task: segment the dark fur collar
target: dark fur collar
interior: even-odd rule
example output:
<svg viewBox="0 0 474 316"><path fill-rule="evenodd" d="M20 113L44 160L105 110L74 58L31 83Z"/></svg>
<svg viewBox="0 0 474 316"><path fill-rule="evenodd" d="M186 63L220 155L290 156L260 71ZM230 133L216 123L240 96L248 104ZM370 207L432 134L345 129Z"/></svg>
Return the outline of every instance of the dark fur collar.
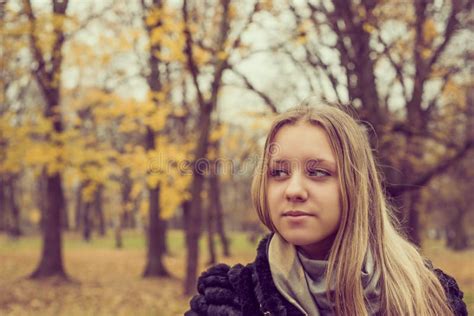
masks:
<svg viewBox="0 0 474 316"><path fill-rule="evenodd" d="M273 281L267 254L267 249L268 243L273 235L273 233L264 237L260 242L257 249L257 256L254 263L256 282L255 290L262 312L266 315L301 315L301 313L279 293Z"/></svg>

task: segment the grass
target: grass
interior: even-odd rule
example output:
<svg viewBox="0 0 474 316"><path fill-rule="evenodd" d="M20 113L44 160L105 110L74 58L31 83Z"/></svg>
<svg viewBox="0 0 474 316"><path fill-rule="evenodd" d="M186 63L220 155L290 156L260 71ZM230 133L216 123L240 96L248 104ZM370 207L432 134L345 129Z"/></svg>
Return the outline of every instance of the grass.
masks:
<svg viewBox="0 0 474 316"><path fill-rule="evenodd" d="M0 234L0 315L157 315L161 316L182 315L187 308L190 298L182 295L182 283L185 267L184 237L180 231L170 231L168 237L170 255L165 258L165 264L170 270L173 278L163 278L145 279L141 277L145 263L145 242L141 233L127 230L123 237L124 248L115 250L112 233L104 238L96 238L90 243L84 242L79 235L68 233L64 235L64 257L65 267L73 282L63 283L57 280L33 281L25 278L35 267L39 259L41 242L38 236L28 236L14 241ZM472 267L474 251L455 252L445 249L440 243L430 242L425 245L424 254L432 260L435 266L442 268L445 272L455 277L465 294L465 301L468 305L470 313L474 313L474 278ZM219 261L230 264L251 262L255 254L255 244L249 242L245 234L236 233L231 235L232 243L231 250L233 255L230 259L219 257ZM201 243L201 253L200 272L206 267L205 239Z"/></svg>

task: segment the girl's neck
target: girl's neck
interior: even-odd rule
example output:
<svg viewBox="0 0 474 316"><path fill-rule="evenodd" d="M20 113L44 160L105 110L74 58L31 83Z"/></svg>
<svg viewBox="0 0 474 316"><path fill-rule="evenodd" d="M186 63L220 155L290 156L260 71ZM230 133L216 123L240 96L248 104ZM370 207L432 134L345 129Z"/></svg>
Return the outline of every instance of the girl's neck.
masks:
<svg viewBox="0 0 474 316"><path fill-rule="evenodd" d="M309 259L316 260L328 260L331 248L333 244L336 235L335 233L316 243L308 245L300 246L296 246L296 249L303 255Z"/></svg>

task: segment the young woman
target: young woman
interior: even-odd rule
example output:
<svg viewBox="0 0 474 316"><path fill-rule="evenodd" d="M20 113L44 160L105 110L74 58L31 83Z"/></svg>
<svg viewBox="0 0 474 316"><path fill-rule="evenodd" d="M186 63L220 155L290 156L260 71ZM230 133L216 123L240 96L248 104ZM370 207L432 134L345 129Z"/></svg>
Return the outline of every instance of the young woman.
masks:
<svg viewBox="0 0 474 316"><path fill-rule="evenodd" d="M256 260L245 266L239 264L233 267L222 264L213 267L202 274L198 281L198 294L192 298L187 316L196 315L342 315L467 315L462 293L453 279L438 269L434 269L397 230L381 186L380 177L365 131L352 117L337 107L307 102L278 116L273 123L266 141L262 159L253 179L252 198L260 220L272 232L259 243Z"/></svg>

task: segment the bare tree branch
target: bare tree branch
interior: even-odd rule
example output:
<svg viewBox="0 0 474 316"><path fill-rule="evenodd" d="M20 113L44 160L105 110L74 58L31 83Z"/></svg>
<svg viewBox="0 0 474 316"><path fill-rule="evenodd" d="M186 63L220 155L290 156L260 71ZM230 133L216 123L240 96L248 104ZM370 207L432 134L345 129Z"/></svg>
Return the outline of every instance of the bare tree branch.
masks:
<svg viewBox="0 0 474 316"><path fill-rule="evenodd" d="M199 69L197 66L193 56L193 40L191 32L189 28L189 24L188 7L187 9L188 0L183 0L182 12L184 23L184 30L185 42L184 53L186 57L187 65L192 77L193 83L195 87L199 104L201 105L206 104L201 90L199 84L198 80L199 74Z"/></svg>
<svg viewBox="0 0 474 316"><path fill-rule="evenodd" d="M43 55L40 49L38 42L36 27L36 17L33 12L30 0L23 0L24 11L28 19L29 23L30 30L28 34L29 38L29 43L35 62L36 60L37 65L35 70L38 83L40 86L42 91L46 90L49 83L48 77L45 70L46 63L44 59Z"/></svg>
<svg viewBox="0 0 474 316"><path fill-rule="evenodd" d="M85 29L92 22L101 18L113 8L115 4L113 0L111 3L98 12L90 15L72 32L65 34L65 40L68 40L72 38L80 32L80 31Z"/></svg>
<svg viewBox="0 0 474 316"><path fill-rule="evenodd" d="M443 41L438 47L433 54L429 63L430 66L433 66L438 60L453 37L457 28L459 24L459 20L457 18L457 14L461 11L462 7L462 0L452 0L452 8L443 36Z"/></svg>
<svg viewBox="0 0 474 316"><path fill-rule="evenodd" d="M263 92L258 89L249 81L247 77L238 71L234 68L231 68L234 73L243 81L247 89L251 90L252 91L258 95L265 103L273 113L278 113L277 107L275 105L271 99Z"/></svg>
<svg viewBox="0 0 474 316"><path fill-rule="evenodd" d="M468 140L463 147L459 148L457 152L452 156L437 164L432 168L426 171L417 179L413 183L401 185L393 185L388 188L388 191L391 196L399 196L400 194L408 191L417 190L421 187L429 183L432 179L441 174L447 171L451 166L456 164L467 155L472 148L474 148L474 140Z"/></svg>
<svg viewBox="0 0 474 316"><path fill-rule="evenodd" d="M448 71L443 75L442 79L443 81L440 89L440 93L442 93L445 89L451 78L461 70L457 67L454 67ZM436 105L440 100L439 96L437 95L436 94L428 104L427 108L424 111L425 115L431 115L431 113L436 106Z"/></svg>
<svg viewBox="0 0 474 316"><path fill-rule="evenodd" d="M253 9L249 15L248 14L247 19L244 25L236 37L236 38L231 46L232 48L232 50L236 48L240 45L242 36L251 24L253 19L255 15L258 10L259 4L259 0L255 1Z"/></svg>
<svg viewBox="0 0 474 316"><path fill-rule="evenodd" d="M322 62L321 58L317 52L316 47L314 47L310 50L308 42L303 45L305 51L306 61L315 69L320 69L326 76L329 80L331 84L339 103L342 103L341 98L337 89L338 81L335 77L331 72L328 65ZM297 24L302 24L302 19L301 15L297 12L296 8L290 3L290 10L293 14L296 20ZM318 23L314 18L314 13L317 9L314 5L310 5L313 11L311 15L311 19L315 27Z"/></svg>
<svg viewBox="0 0 474 316"><path fill-rule="evenodd" d="M396 77L402 88L402 91L405 101L408 101L409 95L408 97L408 92L405 84L403 71L402 69L402 65L398 64L394 59L391 53L391 51L389 46L383 39L379 32L378 34L378 38L379 42L383 45L384 49L383 53L387 58L394 69L396 73Z"/></svg>
<svg viewBox="0 0 474 316"><path fill-rule="evenodd" d="M290 58L294 65L298 68L305 78L312 93L316 92L316 88L314 86L310 76L308 72L308 67L304 67L293 55L289 50L289 49L285 47L284 50L285 55L286 55ZM322 94L326 94L325 93L322 88L321 83L319 86Z"/></svg>

